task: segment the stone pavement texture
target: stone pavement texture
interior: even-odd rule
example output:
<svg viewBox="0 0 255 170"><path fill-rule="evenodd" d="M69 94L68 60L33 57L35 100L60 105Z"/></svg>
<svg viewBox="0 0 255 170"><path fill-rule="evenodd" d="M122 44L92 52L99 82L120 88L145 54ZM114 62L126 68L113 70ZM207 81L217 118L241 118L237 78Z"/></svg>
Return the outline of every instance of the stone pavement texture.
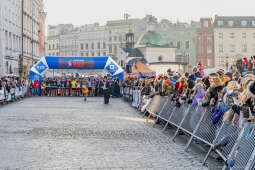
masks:
<svg viewBox="0 0 255 170"><path fill-rule="evenodd" d="M182 144L173 142L157 128L152 128L151 123L146 122L134 109L120 99L111 99L110 105L103 105L103 98L91 98L85 103L82 98L40 97L35 98L30 98L8 105L0 107L0 169L79 169L110 169L115 170L122 169L153 170L151 169L161 170L166 169L173 170L177 169L184 170L209 169L208 167L204 167L201 162L202 158L201 154L190 152L186 153Z"/></svg>

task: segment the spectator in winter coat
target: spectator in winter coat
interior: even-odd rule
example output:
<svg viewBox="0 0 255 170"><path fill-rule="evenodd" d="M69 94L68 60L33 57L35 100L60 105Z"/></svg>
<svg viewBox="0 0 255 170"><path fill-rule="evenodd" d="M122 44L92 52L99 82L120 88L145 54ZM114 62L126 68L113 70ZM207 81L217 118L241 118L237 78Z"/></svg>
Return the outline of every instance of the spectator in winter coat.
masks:
<svg viewBox="0 0 255 170"><path fill-rule="evenodd" d="M39 90L40 84L37 78L34 82L34 86L35 90L34 95L37 95L35 96L39 95Z"/></svg>
<svg viewBox="0 0 255 170"><path fill-rule="evenodd" d="M245 56L242 61L242 67L241 68L243 72L249 71L250 65L250 64L247 58Z"/></svg>

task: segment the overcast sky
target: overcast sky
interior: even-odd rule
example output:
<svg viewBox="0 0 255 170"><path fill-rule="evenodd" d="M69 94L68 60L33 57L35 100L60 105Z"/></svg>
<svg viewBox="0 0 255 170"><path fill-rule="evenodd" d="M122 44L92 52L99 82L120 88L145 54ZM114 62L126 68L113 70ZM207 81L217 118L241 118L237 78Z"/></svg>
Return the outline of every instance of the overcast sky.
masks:
<svg viewBox="0 0 255 170"><path fill-rule="evenodd" d="M105 24L107 20L122 19L124 13L129 13L132 18L141 18L148 14L153 15L160 19L165 18L170 20L174 22L178 19L180 21L190 22L192 20L196 20L198 21L200 17L214 17L215 14L221 15L234 16L246 16L255 15L255 0L124 0L56 0L45 0L45 9L47 13L47 24L62 24L71 23L77 26L78 25L90 24L95 22L99 22L101 24Z"/></svg>

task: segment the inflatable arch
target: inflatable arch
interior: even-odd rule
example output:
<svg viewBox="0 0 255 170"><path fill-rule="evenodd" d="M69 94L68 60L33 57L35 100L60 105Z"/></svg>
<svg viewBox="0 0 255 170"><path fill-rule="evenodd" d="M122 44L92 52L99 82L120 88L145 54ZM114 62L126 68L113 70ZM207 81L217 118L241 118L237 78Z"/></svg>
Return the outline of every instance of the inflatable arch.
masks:
<svg viewBox="0 0 255 170"><path fill-rule="evenodd" d="M46 56L42 58L30 69L29 76L30 80L36 80L34 79L42 80L42 77L45 72L49 69L88 69L86 70L93 69L105 69L114 77L112 78L117 78L123 81L124 75L124 71L112 58L108 56L100 57L64 57L50 56Z"/></svg>

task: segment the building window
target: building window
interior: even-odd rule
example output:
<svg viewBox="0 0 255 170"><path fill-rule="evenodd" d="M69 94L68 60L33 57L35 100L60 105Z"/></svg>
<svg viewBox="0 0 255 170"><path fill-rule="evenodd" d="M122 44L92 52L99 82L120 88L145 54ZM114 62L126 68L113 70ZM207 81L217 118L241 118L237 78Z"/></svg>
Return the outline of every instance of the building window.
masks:
<svg viewBox="0 0 255 170"><path fill-rule="evenodd" d="M242 47L242 52L245 52L246 54L247 50L247 44L243 44Z"/></svg>
<svg viewBox="0 0 255 170"><path fill-rule="evenodd" d="M103 56L106 56L106 52L103 52Z"/></svg>
<svg viewBox="0 0 255 170"><path fill-rule="evenodd" d="M81 56L84 56L84 53L81 53Z"/></svg>
<svg viewBox="0 0 255 170"><path fill-rule="evenodd" d="M51 45L49 43L49 50L51 50Z"/></svg>
<svg viewBox="0 0 255 170"><path fill-rule="evenodd" d="M86 43L86 50L88 50L88 43Z"/></svg>
<svg viewBox="0 0 255 170"><path fill-rule="evenodd" d="M114 36L114 42L118 41L117 40L117 36Z"/></svg>
<svg viewBox="0 0 255 170"><path fill-rule="evenodd" d="M97 56L100 56L100 52L97 52Z"/></svg>
<svg viewBox="0 0 255 170"><path fill-rule="evenodd" d="M223 47L223 45L221 43L219 46L219 53L223 53L224 52Z"/></svg>
<svg viewBox="0 0 255 170"><path fill-rule="evenodd" d="M218 26L223 26L223 21L221 20L218 21Z"/></svg>
<svg viewBox="0 0 255 170"><path fill-rule="evenodd" d="M190 48L190 44L189 41L186 41L185 44L185 48L188 49Z"/></svg>
<svg viewBox="0 0 255 170"><path fill-rule="evenodd" d="M171 41L170 44L171 47L174 47L174 42Z"/></svg>
<svg viewBox="0 0 255 170"><path fill-rule="evenodd" d="M117 52L117 45L115 45L114 48L114 53L116 56Z"/></svg>
<svg viewBox="0 0 255 170"><path fill-rule="evenodd" d="M94 43L91 44L91 49L94 49Z"/></svg>
<svg viewBox="0 0 255 170"><path fill-rule="evenodd" d="M208 21L204 21L203 24L204 27L207 28L208 28L208 24L209 26Z"/></svg>
<svg viewBox="0 0 255 170"><path fill-rule="evenodd" d="M112 53L112 45L109 45L109 53Z"/></svg>
<svg viewBox="0 0 255 170"><path fill-rule="evenodd" d="M94 52L91 52L91 56L94 56Z"/></svg>
<svg viewBox="0 0 255 170"><path fill-rule="evenodd" d="M246 20L242 20L244 21L241 21L241 24L244 28L247 24L247 21Z"/></svg>
<svg viewBox="0 0 255 170"><path fill-rule="evenodd" d="M223 39L223 33L219 33L219 39Z"/></svg>
<svg viewBox="0 0 255 170"><path fill-rule="evenodd" d="M51 56L51 53L49 53L49 56Z"/></svg>
<svg viewBox="0 0 255 170"><path fill-rule="evenodd" d="M103 47L105 50L106 46L106 43L104 41L103 43Z"/></svg>
<svg viewBox="0 0 255 170"><path fill-rule="evenodd" d="M85 49L84 48L84 44L81 44L81 50Z"/></svg>
<svg viewBox="0 0 255 170"><path fill-rule="evenodd" d="M179 40L177 43L177 49L180 49L181 47L181 42Z"/></svg>
<svg viewBox="0 0 255 170"><path fill-rule="evenodd" d="M87 51L86 56L89 56L89 53Z"/></svg>
<svg viewBox="0 0 255 170"><path fill-rule="evenodd" d="M255 27L255 21L252 21L252 26Z"/></svg>
<svg viewBox="0 0 255 170"><path fill-rule="evenodd" d="M231 53L235 52L235 45L233 44L229 47L231 48L230 52L233 52Z"/></svg>
<svg viewBox="0 0 255 170"><path fill-rule="evenodd" d="M109 37L109 42L112 42L112 37Z"/></svg>
<svg viewBox="0 0 255 170"><path fill-rule="evenodd" d="M159 56L158 59L159 63L160 62L163 60L162 56Z"/></svg>
<svg viewBox="0 0 255 170"><path fill-rule="evenodd" d="M53 44L53 49L55 49L55 44Z"/></svg>
<svg viewBox="0 0 255 170"><path fill-rule="evenodd" d="M235 38L235 33L230 33L230 38L233 39Z"/></svg>
<svg viewBox="0 0 255 170"><path fill-rule="evenodd" d="M234 21L230 20L232 21L228 21L228 25L231 27L234 25Z"/></svg>
<svg viewBox="0 0 255 170"><path fill-rule="evenodd" d="M100 42L97 43L97 48L100 49Z"/></svg>
<svg viewBox="0 0 255 170"><path fill-rule="evenodd" d="M242 38L245 39L246 39L246 33L242 33Z"/></svg>

